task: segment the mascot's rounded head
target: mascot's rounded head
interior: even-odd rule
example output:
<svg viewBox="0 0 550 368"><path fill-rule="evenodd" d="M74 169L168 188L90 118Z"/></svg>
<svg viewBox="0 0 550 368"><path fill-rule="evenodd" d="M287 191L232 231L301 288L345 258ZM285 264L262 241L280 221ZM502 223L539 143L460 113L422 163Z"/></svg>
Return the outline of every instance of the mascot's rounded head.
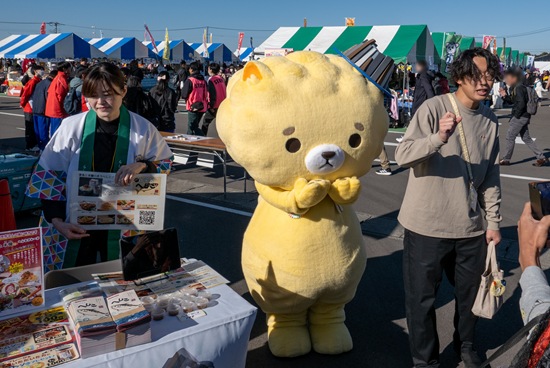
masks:
<svg viewBox="0 0 550 368"><path fill-rule="evenodd" d="M384 107L383 94L342 58L337 56L327 56L314 52L305 51L292 53L285 57L271 57L258 62L248 62L244 69L235 74L229 82L227 99L223 102L218 112L216 124L219 133L233 159L245 168L256 181L269 186L291 189L298 178L335 180L339 178L364 175L369 171L373 159L381 153L384 138L388 128L388 115Z"/></svg>

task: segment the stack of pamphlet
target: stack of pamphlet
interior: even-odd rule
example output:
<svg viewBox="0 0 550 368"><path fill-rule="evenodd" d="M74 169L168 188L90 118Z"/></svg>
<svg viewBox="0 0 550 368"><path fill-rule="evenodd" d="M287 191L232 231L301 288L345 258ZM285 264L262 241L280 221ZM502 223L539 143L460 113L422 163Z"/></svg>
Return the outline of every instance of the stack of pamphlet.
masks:
<svg viewBox="0 0 550 368"><path fill-rule="evenodd" d="M134 290L128 290L111 296L107 298L107 304L111 315L116 326L117 332L124 333L123 336L118 335L118 339L124 338L125 341L117 341L117 345L122 344L126 347L139 345L151 342L151 330L150 326L151 316L144 308L142 303Z"/></svg>
<svg viewBox="0 0 550 368"><path fill-rule="evenodd" d="M116 326L110 314L104 297L98 296L74 300L68 304L68 311L75 330L76 339L82 358L85 358L114 351L116 346Z"/></svg>
<svg viewBox="0 0 550 368"><path fill-rule="evenodd" d="M131 290L105 297L96 282L79 288L63 289L60 293L65 303L71 320L74 326L76 341L79 347L81 357L86 358L145 343L151 342L150 316L144 308L135 291Z"/></svg>
<svg viewBox="0 0 550 368"><path fill-rule="evenodd" d="M79 354L74 341L74 335L69 322L69 318L64 308L60 306L26 315L11 318L0 322L0 367L53 367L79 358Z"/></svg>

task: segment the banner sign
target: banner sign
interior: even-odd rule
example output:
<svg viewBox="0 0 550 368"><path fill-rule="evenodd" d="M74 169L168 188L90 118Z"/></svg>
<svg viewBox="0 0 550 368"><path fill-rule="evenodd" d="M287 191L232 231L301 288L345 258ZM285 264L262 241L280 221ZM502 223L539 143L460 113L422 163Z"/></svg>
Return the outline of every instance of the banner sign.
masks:
<svg viewBox="0 0 550 368"><path fill-rule="evenodd" d="M445 33L445 42L443 50L442 61L444 65L443 65L442 69L445 73L449 74L451 65L460 52L460 44L462 39L462 35L458 35L453 33Z"/></svg>
<svg viewBox="0 0 550 368"><path fill-rule="evenodd" d="M238 49L240 54L240 50L242 47L243 42L245 34L243 33L245 32L240 32L239 35L238 44L238 46L237 51Z"/></svg>

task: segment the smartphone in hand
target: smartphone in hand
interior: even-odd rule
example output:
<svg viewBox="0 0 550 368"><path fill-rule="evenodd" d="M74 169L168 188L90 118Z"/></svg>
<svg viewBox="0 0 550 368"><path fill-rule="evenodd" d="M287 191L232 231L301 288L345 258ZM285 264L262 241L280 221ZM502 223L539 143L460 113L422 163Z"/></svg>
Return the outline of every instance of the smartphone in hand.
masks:
<svg viewBox="0 0 550 368"><path fill-rule="evenodd" d="M550 215L550 181L546 181L544 182L535 182L529 183L529 192L532 211L533 217L537 220L541 220L545 216Z"/></svg>

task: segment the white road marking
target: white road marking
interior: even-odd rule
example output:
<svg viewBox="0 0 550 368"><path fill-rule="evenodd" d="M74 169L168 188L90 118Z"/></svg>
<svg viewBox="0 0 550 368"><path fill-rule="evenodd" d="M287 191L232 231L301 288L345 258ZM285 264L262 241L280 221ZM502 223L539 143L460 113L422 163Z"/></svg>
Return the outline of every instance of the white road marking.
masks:
<svg viewBox="0 0 550 368"><path fill-rule="evenodd" d="M515 144L525 144L521 138L522 137L516 137L515 142ZM537 140L537 138L533 138L532 136L532 140L535 141Z"/></svg>
<svg viewBox="0 0 550 368"><path fill-rule="evenodd" d="M24 115L22 114L17 114L4 112L0 112L0 114L5 115L19 117L24 117Z"/></svg>
<svg viewBox="0 0 550 368"><path fill-rule="evenodd" d="M25 131L25 128L16 127L15 129L23 131Z"/></svg>
<svg viewBox="0 0 550 368"><path fill-rule="evenodd" d="M247 217L252 217L252 213L244 211L236 210L234 209L197 201L182 198L171 195L166 195L166 198L172 200L193 205L199 206L207 208L221 211L239 215Z"/></svg>
<svg viewBox="0 0 550 368"><path fill-rule="evenodd" d="M530 181L548 181L548 178L543 178L531 177L521 176L506 174L502 174L499 176L506 178L516 179Z"/></svg>
<svg viewBox="0 0 550 368"><path fill-rule="evenodd" d="M547 181L550 179L546 178L543 178L531 177L515 175L507 174L501 174L499 175L503 178L507 178L520 180L533 181ZM397 146L400 144L389 142L384 142L384 145L389 146ZM391 164L396 164L398 163L394 161L390 161ZM375 162L380 162L380 160L376 158Z"/></svg>

